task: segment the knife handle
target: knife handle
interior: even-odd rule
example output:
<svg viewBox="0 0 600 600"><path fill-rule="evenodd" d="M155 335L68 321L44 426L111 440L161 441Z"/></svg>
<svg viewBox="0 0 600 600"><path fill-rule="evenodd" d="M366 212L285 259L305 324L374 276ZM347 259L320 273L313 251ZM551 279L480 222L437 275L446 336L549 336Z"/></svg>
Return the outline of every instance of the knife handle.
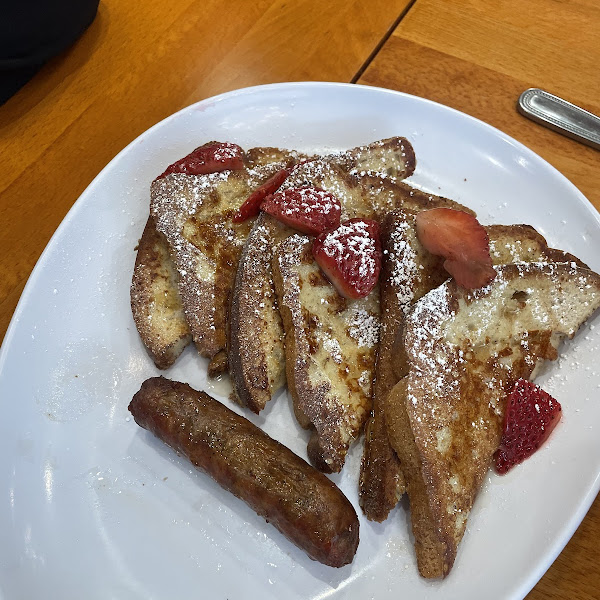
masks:
<svg viewBox="0 0 600 600"><path fill-rule="evenodd" d="M543 90L536 88L530 88L522 93L519 98L518 105L519 112L530 119L562 134L597 149L600 149L600 118L593 114L581 108Z"/></svg>

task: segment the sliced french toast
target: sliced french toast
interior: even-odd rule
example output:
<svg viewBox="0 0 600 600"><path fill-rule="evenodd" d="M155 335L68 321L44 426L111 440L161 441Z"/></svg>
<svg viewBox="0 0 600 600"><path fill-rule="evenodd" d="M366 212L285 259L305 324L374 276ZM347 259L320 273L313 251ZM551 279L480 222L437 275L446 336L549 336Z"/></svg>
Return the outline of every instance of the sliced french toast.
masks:
<svg viewBox="0 0 600 600"><path fill-rule="evenodd" d="M507 392L518 378L530 379L540 362L556 359L560 339L574 335L579 328L600 306L600 276L573 261L568 263L521 263L498 266L496 280L483 288L471 291L460 288L452 278L422 297L405 316L403 343L408 373L392 390L385 400L385 420L391 444L398 454L408 486L413 530L419 570L424 577L445 577L452 567L468 516L500 440Z"/></svg>
<svg viewBox="0 0 600 600"><path fill-rule="evenodd" d="M253 220L234 224L230 218L252 191L280 169L306 157L298 153L274 148L254 148L244 153L244 169L202 175L170 174L154 181L151 190L151 213L159 230L166 238L175 267L179 275L178 287L187 321L195 344L200 354L210 358L209 374L217 374L227 369L226 345L227 341L229 300L241 251ZM403 138L391 138L347 151L337 153L330 159L347 171L363 172L367 165L372 172L386 172L390 178L405 177L413 172L415 164L414 152L409 142ZM369 161L374 151L380 158L380 166L374 169ZM144 309L150 314L152 305Z"/></svg>
<svg viewBox="0 0 600 600"><path fill-rule="evenodd" d="M255 412L262 410L273 395L285 381L284 342L284 334L274 291L271 264L274 248L293 232L271 217L262 214L256 221L248 237L239 262L232 298L230 317L231 321L228 359L235 399ZM344 217L373 215L376 210L379 214L397 204L399 195L396 189L398 180L413 174L415 166L414 152L409 142L403 138L391 138L308 161L297 166L282 186L282 190L305 186L316 187L331 191L340 197ZM408 196L410 188L402 187L402 194ZM379 193L379 189L386 189L387 193Z"/></svg>
<svg viewBox="0 0 600 600"><path fill-rule="evenodd" d="M312 237L298 234L284 240L276 248L272 264L278 304L285 330L286 372L288 387L293 400L296 416L301 425L314 429L308 448L310 460L323 471L337 472L342 468L349 446L361 431L371 409L372 385L380 319L378 289L362 300L348 300L342 297L322 274L312 256ZM392 208L403 205L425 207L444 200L403 183L366 176L344 190L339 184L335 192L342 204L342 220L355 217L382 219ZM456 207L461 206L447 199L446 204Z"/></svg>
<svg viewBox="0 0 600 600"><path fill-rule="evenodd" d="M413 147L407 139L402 137L393 137L376 141L366 145L355 147L351 149L331 154L325 157L330 161L334 163L350 174L359 176L370 175L394 181L405 179L413 174L416 164L416 160Z"/></svg>
<svg viewBox="0 0 600 600"><path fill-rule="evenodd" d="M130 291L130 295L133 318L141 338L156 366L160 369L165 369L171 366L191 341L191 335L184 315L183 308L177 287L178 276L170 257L167 243L163 236L156 231L153 220L149 217L139 242Z"/></svg>
<svg viewBox="0 0 600 600"><path fill-rule="evenodd" d="M275 392L285 384L285 364L284 331L279 311L272 277L271 260L274 247L294 232L266 213L261 213L254 223L241 254L231 301L228 353L228 363L232 384L234 400L256 413L262 411Z"/></svg>
<svg viewBox="0 0 600 600"><path fill-rule="evenodd" d="M443 259L428 252L418 240L415 224L415 205L412 210L395 210L387 216L382 226L382 244L385 249L381 281L381 337L377 358L372 412L365 430L365 440L359 485L359 500L364 513L369 520L384 521L406 489L401 463L390 445L386 428L384 404L388 392L409 372L402 342L405 315L416 301L450 277L443 266ZM529 225L494 225L485 227L489 238L491 259L494 265L518 262L571 262L585 268L585 264L572 255L549 247L544 237ZM429 207L444 206L444 199L431 198Z"/></svg>
<svg viewBox="0 0 600 600"><path fill-rule="evenodd" d="M343 466L349 446L361 431L371 408L371 392L373 371L379 326L379 301L377 288L365 299L348 300L339 295L317 266L312 255L312 240L306 236L294 234L279 245L273 260L273 272L279 307L285 330L286 373L288 389L292 397L295 415L302 428L314 428L308 447L308 457L316 467L325 472L339 472Z"/></svg>
<svg viewBox="0 0 600 600"><path fill-rule="evenodd" d="M251 221L233 224L232 219L235 212L253 191L279 170L293 163L299 157L296 153L274 148L255 148L244 153L244 168L200 175L176 173L156 179L151 185L151 213L158 231L165 236L179 279L178 287L187 321L198 353L213 360L208 369L214 373L226 368L227 309L240 253L251 226Z"/></svg>

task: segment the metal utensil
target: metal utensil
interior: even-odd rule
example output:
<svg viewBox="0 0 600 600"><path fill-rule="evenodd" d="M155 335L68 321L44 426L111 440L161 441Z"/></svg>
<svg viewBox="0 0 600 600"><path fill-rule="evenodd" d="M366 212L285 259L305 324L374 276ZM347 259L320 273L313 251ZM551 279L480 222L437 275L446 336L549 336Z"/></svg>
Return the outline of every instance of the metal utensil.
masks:
<svg viewBox="0 0 600 600"><path fill-rule="evenodd" d="M596 149L600 149L600 117L543 90L536 88L530 88L521 94L518 101L518 109L520 113L538 123Z"/></svg>

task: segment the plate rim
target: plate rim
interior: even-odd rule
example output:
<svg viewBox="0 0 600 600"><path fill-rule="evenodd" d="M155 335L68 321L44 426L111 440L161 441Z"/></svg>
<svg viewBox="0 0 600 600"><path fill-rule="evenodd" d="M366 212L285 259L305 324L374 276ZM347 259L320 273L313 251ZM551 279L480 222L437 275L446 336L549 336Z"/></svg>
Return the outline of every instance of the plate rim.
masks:
<svg viewBox="0 0 600 600"><path fill-rule="evenodd" d="M261 93L276 93L293 88L363 90L370 93L398 96L432 105L437 110L446 111L456 117L467 120L479 127L492 132L496 138L510 145L551 172L572 190L600 229L600 214L585 195L561 172L531 149L494 126L459 110L429 99L402 92L381 87L358 84L337 82L296 81L249 86L226 92L200 100L180 109L156 123L138 135L114 156L93 179L75 201L62 220L45 246L27 280L9 323L0 350L0 387L5 380L5 365L19 323L36 282L44 268L49 256L53 253L60 242L60 238L73 220L77 217L77 213L115 165L135 146L151 135L157 129L163 127L179 116L204 105L218 104L236 98ZM578 502L578 509L565 521L560 534L538 562L538 567L530 571L529 576L523 578L520 584L514 583L514 597L523 597L534 587L565 547L583 520L600 491L600 471L594 481L590 482L587 494Z"/></svg>

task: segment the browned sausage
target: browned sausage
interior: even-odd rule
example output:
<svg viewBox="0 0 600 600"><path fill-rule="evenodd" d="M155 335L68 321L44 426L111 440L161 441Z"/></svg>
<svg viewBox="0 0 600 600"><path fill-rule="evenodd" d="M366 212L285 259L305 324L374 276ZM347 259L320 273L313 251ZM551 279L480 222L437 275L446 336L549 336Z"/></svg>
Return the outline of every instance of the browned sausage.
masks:
<svg viewBox="0 0 600 600"><path fill-rule="evenodd" d="M336 485L298 456L254 425L205 393L194 390L188 385L159 377L146 380L130 402L129 408L139 426L152 432L163 441L186 457L196 466L211 476L223 487L245 502L315 560L338 568L351 562L356 551L359 537L359 522L354 508Z"/></svg>

